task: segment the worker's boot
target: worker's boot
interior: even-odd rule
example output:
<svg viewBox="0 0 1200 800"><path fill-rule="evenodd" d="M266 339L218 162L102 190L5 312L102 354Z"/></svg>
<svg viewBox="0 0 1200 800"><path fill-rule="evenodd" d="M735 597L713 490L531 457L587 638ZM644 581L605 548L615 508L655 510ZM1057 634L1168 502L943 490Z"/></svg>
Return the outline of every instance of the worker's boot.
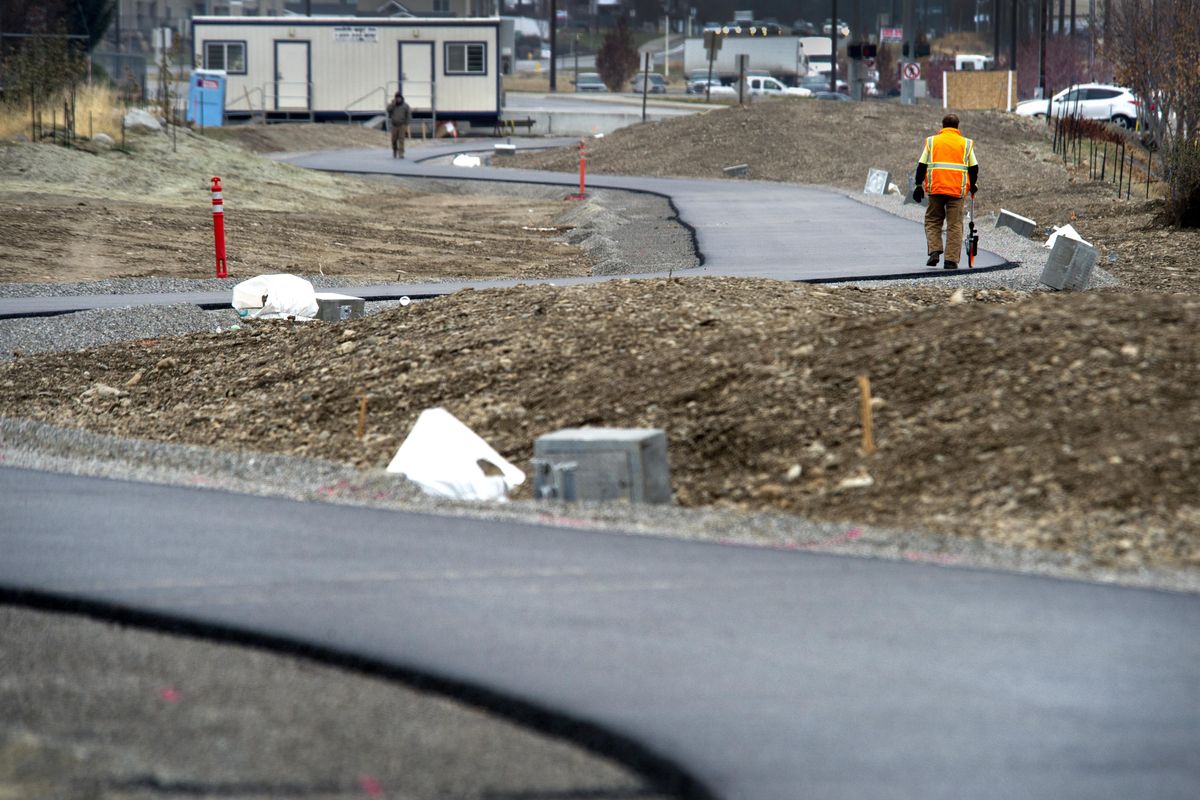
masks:
<svg viewBox="0 0 1200 800"><path fill-rule="evenodd" d="M946 260L943 265L944 269L958 269L958 262Z"/></svg>
<svg viewBox="0 0 1200 800"><path fill-rule="evenodd" d="M942 255L942 251L935 251L929 255L926 264L931 267L936 267Z"/></svg>

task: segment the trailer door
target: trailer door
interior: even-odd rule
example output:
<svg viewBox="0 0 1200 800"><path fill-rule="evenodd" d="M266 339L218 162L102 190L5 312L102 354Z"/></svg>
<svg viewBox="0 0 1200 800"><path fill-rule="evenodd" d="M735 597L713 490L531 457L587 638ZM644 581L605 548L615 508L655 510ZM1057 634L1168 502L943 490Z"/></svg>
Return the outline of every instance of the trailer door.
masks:
<svg viewBox="0 0 1200 800"><path fill-rule="evenodd" d="M430 112L434 106L434 42L399 42L399 84L407 102L413 111Z"/></svg>
<svg viewBox="0 0 1200 800"><path fill-rule="evenodd" d="M309 41L275 41L275 77L274 90L276 110L284 111L297 110L309 110L311 106L311 86Z"/></svg>

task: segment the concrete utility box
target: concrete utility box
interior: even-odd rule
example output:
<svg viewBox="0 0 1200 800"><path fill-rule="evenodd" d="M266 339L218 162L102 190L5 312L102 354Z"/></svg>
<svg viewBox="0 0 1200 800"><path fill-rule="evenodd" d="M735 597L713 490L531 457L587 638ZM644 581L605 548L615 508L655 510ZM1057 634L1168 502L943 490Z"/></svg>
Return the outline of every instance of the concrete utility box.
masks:
<svg viewBox="0 0 1200 800"><path fill-rule="evenodd" d="M1001 210L995 226L997 228L1008 228L1022 236L1027 238L1032 235L1036 227L1036 222L1033 220L1003 209Z"/></svg>
<svg viewBox="0 0 1200 800"><path fill-rule="evenodd" d="M583 501L601 501L624 500L637 503L668 503L672 500L665 431L658 429L576 428L560 430L541 436L535 441L534 458L554 465L574 461L574 486L577 499ZM537 485L535 476L534 496L542 496Z"/></svg>
<svg viewBox="0 0 1200 800"><path fill-rule="evenodd" d="M1040 279L1041 283L1057 290L1084 290L1088 288L1098 255L1096 250L1083 242L1060 235L1056 240Z"/></svg>
<svg viewBox="0 0 1200 800"><path fill-rule="evenodd" d="M365 299L336 293L320 292L315 294L318 307L317 319L334 322L360 318L365 314Z"/></svg>
<svg viewBox="0 0 1200 800"><path fill-rule="evenodd" d="M866 194L885 195L891 181L889 171L874 168L870 168L865 184L863 192Z"/></svg>
<svg viewBox="0 0 1200 800"><path fill-rule="evenodd" d="M903 198L902 205L912 204L916 204L912 197L914 191L917 185L915 177L915 173L909 173L907 180L907 190ZM920 203L921 207L928 207L928 196L924 195Z"/></svg>

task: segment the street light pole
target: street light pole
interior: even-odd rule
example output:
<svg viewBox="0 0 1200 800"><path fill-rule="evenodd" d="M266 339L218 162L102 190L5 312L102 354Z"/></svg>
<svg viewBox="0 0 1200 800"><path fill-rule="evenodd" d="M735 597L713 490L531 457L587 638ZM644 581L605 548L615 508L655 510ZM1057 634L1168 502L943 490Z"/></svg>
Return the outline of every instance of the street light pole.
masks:
<svg viewBox="0 0 1200 800"><path fill-rule="evenodd" d="M550 44L549 91L553 92L557 92L556 77L556 72L557 48L556 44L557 32L557 0L551 0L550 7L550 18L549 22Z"/></svg>

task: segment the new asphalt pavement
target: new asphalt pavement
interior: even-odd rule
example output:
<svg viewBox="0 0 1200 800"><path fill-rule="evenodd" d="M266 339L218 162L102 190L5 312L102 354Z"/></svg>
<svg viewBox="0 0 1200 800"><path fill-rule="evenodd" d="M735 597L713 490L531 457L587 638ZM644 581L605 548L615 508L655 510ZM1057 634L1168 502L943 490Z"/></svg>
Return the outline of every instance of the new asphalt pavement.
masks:
<svg viewBox="0 0 1200 800"><path fill-rule="evenodd" d="M940 268L927 268L922 226L831 191L762 180L710 180L593 175L586 180L587 187L652 193L670 199L681 223L691 229L702 266L687 271L688 276L734 276L810 282L938 277L954 274ZM394 159L383 149L331 151L286 155L279 159L302 167L337 172L417 178L562 186L565 195L578 190L577 175L496 167L459 167L435 163L456 153L493 151L493 140L465 140L410 149L411 159ZM0 318L59 314L89 309L154 304L193 303L208 308L229 307L228 291L125 295L78 295L66 297L0 298ZM353 295L370 300L435 297L467 288L505 287L534 281L526 279L379 284L352 288ZM995 253L980 249L972 274L1004 270L1014 266ZM615 276L553 278L555 285L595 283ZM520 141L521 148L568 144L575 139ZM619 277L651 277L651 273L636 273Z"/></svg>
<svg viewBox="0 0 1200 800"><path fill-rule="evenodd" d="M812 798L1088 798L1195 798L1200 781L1200 597L974 570L662 539L503 522L493 523L0 468L0 584L10 597L26 592L102 605L113 614L156 615L236 638L300 647L418 675L554 733L597 741L619 757L679 778L691 796L749 800Z"/></svg>

